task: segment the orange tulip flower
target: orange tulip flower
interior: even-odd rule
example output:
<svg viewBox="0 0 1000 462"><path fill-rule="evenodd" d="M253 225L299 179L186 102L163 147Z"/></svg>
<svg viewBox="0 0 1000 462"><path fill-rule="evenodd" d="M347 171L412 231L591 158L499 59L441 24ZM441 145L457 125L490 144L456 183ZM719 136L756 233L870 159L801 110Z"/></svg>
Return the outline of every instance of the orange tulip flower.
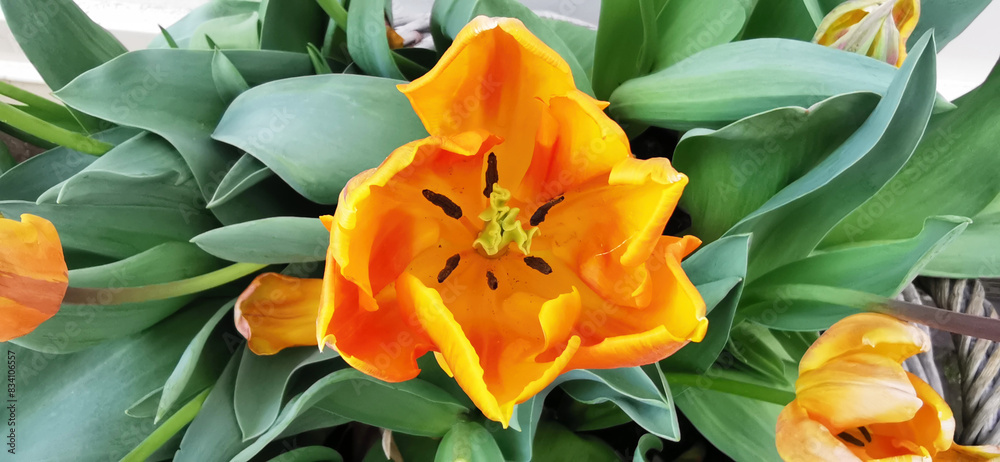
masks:
<svg viewBox="0 0 1000 462"><path fill-rule="evenodd" d="M436 67L423 77L400 87L432 136L398 148L379 167L356 176L342 192L335 217L323 217L331 236L314 343L332 345L351 366L385 381L404 381L418 376L417 358L431 351L487 417L508 425L514 406L544 389L562 372L578 368L614 368L647 364L663 359L690 341L701 341L707 327L704 302L679 265L701 242L696 238L661 236L687 181L666 159L635 160L624 132L601 111L606 105L577 90L567 63L516 20L478 17L462 30Z"/></svg>
<svg viewBox="0 0 1000 462"><path fill-rule="evenodd" d="M39 325L53 316L59 309L68 286L68 272L61 245L56 229L49 221L33 215L23 214L20 222L0 217L0 342L5 342L25 335L35 330Z"/></svg>
<svg viewBox="0 0 1000 462"><path fill-rule="evenodd" d="M899 67L904 61L906 54L906 42L914 30L918 21L920 12L920 0L848 0L830 11L821 22L813 39L815 43L869 56Z"/></svg>
<svg viewBox="0 0 1000 462"><path fill-rule="evenodd" d="M835 324L811 346L800 362L795 398L778 417L776 443L779 454L788 462L813 461L947 460L984 461L1000 457L1000 448L993 446L964 447L952 443L955 424L951 408L927 383L902 369L902 361L929 348L931 338L916 326L886 315L866 313L850 316Z"/></svg>

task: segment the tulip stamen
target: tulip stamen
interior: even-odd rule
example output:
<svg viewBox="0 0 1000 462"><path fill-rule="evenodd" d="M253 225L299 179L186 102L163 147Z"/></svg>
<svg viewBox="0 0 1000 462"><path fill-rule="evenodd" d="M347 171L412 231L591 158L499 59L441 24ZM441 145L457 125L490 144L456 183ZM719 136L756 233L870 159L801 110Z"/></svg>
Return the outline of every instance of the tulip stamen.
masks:
<svg viewBox="0 0 1000 462"><path fill-rule="evenodd" d="M863 427L858 427L858 429L867 442L872 442L872 438L871 435L867 429L868 428L861 426Z"/></svg>
<svg viewBox="0 0 1000 462"><path fill-rule="evenodd" d="M531 240L538 233L538 228L530 228L525 230L522 223L518 218L521 209L507 205L512 197L510 192L494 182L493 189L490 194L487 208L478 217L485 222L484 228L473 243L473 247L479 249L481 254L488 257L495 258L505 254L510 243L514 243L521 252L526 255L530 253Z"/></svg>
<svg viewBox="0 0 1000 462"><path fill-rule="evenodd" d="M537 226L543 222L547 214L552 207L562 202L565 198L564 196L560 196L556 198L549 201L538 208L532 215L528 223L532 226Z"/></svg>
<svg viewBox="0 0 1000 462"><path fill-rule="evenodd" d="M445 267L440 271L437 277L438 283L443 283L457 267L459 263L461 258L459 254L456 254L451 257L447 259Z"/></svg>
<svg viewBox="0 0 1000 462"><path fill-rule="evenodd" d="M496 277L492 271L487 271L486 274L488 287L492 290L497 290L498 286L498 281Z"/></svg>
<svg viewBox="0 0 1000 462"><path fill-rule="evenodd" d="M837 436L844 441L850 444L860 447L864 447L865 443L861 441L852 435L846 432L840 432Z"/></svg>
<svg viewBox="0 0 1000 462"><path fill-rule="evenodd" d="M460 219L463 215L462 208L446 196L435 192L425 188L422 192L425 198L434 205L442 209L445 214L451 218Z"/></svg>
<svg viewBox="0 0 1000 462"><path fill-rule="evenodd" d="M531 268L545 275L551 274L553 270L549 264L543 259L539 257L532 256L528 256L524 258L524 262Z"/></svg>
<svg viewBox="0 0 1000 462"><path fill-rule="evenodd" d="M498 168L497 163L497 158L495 154L491 152L488 156L487 161L487 168L485 174L485 178L486 186L483 192L485 197L490 198L491 194L493 193L494 185L499 182Z"/></svg>

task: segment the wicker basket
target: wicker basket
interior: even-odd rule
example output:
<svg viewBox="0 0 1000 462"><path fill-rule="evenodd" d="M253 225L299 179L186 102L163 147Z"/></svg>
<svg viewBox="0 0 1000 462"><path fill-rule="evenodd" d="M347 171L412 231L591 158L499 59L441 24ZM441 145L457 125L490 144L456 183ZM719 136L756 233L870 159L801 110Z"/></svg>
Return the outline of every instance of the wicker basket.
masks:
<svg viewBox="0 0 1000 462"><path fill-rule="evenodd" d="M932 350L908 359L904 365L908 370L922 378L944 396L955 414L956 425L955 442L965 445L1000 445L1000 370L1000 343L930 329L933 342ZM973 315L996 318L1000 317L994 304L990 299L997 300L1000 286L994 281L956 279L920 278L905 289L898 298L911 303L918 303Z"/></svg>

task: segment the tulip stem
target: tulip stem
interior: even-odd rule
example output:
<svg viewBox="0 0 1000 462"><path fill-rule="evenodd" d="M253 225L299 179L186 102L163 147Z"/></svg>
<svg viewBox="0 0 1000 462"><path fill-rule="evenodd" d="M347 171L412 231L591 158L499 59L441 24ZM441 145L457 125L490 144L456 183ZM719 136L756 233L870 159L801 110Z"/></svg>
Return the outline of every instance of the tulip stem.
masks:
<svg viewBox="0 0 1000 462"><path fill-rule="evenodd" d="M216 271L191 278L162 284L123 288L84 288L70 287L67 291L62 303L76 305L114 305L167 299L197 293L223 285L253 273L267 266L261 264L237 263Z"/></svg>
<svg viewBox="0 0 1000 462"><path fill-rule="evenodd" d="M144 461L193 420L198 414L213 387L208 387L185 405L156 429L136 447L122 458L120 462L139 462Z"/></svg>
<svg viewBox="0 0 1000 462"><path fill-rule="evenodd" d="M793 392L745 382L703 375L682 373L665 373L664 376L670 385L681 385L735 395L784 406L796 398Z"/></svg>
<svg viewBox="0 0 1000 462"><path fill-rule="evenodd" d="M796 284L774 286L758 291L754 295L774 299L812 301L850 307L865 311L889 315L907 321L921 324L937 329L957 334L1000 342L1000 319L979 316L895 300L860 291L818 285Z"/></svg>
<svg viewBox="0 0 1000 462"><path fill-rule="evenodd" d="M115 146L79 133L65 129L20 110L14 106L0 101L0 121L26 133L46 141L88 154L100 156Z"/></svg>

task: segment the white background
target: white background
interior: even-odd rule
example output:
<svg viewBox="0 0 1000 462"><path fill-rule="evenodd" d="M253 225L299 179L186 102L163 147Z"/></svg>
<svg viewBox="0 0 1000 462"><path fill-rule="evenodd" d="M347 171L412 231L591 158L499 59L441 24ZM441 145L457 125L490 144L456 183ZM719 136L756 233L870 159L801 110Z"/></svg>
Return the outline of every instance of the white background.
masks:
<svg viewBox="0 0 1000 462"><path fill-rule="evenodd" d="M963 34L951 42L940 54L938 60L938 89L947 98L952 99L965 93L982 82L1000 54L1000 1L991 4ZM75 0L96 22L113 32L129 49L143 49L158 32L158 25L169 25L206 0ZM0 79L46 95L49 91L20 51L0 13ZM522 0L530 7L577 18L596 25L601 0ZM396 0L394 5L398 15L415 15L429 12L433 0Z"/></svg>

